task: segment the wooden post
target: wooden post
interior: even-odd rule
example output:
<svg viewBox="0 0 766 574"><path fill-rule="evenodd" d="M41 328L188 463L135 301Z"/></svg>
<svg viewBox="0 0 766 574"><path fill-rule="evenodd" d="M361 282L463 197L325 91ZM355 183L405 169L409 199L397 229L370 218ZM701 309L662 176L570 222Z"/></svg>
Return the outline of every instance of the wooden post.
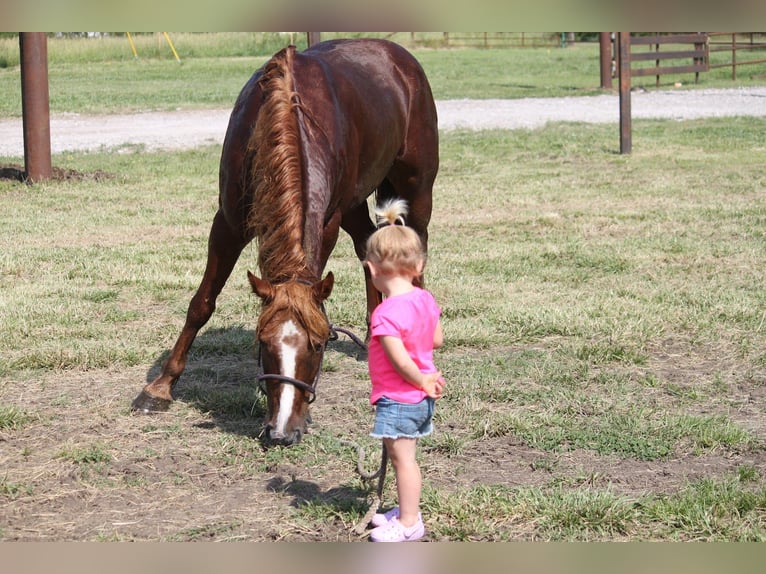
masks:
<svg viewBox="0 0 766 574"><path fill-rule="evenodd" d="M599 36L600 48L600 67L601 89L612 89L612 63L611 32L601 32Z"/></svg>
<svg viewBox="0 0 766 574"><path fill-rule="evenodd" d="M25 168L27 180L31 182L39 182L50 178L52 174L51 157L49 98L47 59L47 38L45 33L19 33L20 53L21 83Z"/></svg>
<svg viewBox="0 0 766 574"><path fill-rule="evenodd" d="M320 42L321 40L321 32L307 32L307 41L308 47L310 47Z"/></svg>
<svg viewBox="0 0 766 574"><path fill-rule="evenodd" d="M619 96L620 118L620 154L630 154L632 150L631 119L631 97L630 56L630 32L619 32L618 37L619 53L620 57L619 76Z"/></svg>

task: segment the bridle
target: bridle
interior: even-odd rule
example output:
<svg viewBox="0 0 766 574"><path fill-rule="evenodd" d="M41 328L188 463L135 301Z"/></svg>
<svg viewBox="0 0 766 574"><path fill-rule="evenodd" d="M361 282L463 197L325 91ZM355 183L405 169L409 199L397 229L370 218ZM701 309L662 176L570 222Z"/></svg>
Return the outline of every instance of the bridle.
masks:
<svg viewBox="0 0 766 574"><path fill-rule="evenodd" d="M290 384L304 391L308 392L310 396L306 399L309 404L313 403L316 398L316 388L319 381L321 371L321 367L326 343L322 347L320 353L320 366L312 384L309 384L299 379L285 375L277 374L259 374L256 378L259 390L265 395L267 394L266 383L267 380L274 380ZM261 356L261 346L259 342L258 353L258 370L263 371Z"/></svg>
<svg viewBox="0 0 766 574"><path fill-rule="evenodd" d="M320 355L319 367L312 383L310 384L298 379L286 375L276 374L268 374L262 373L263 369L261 353L261 344L258 345L258 355L257 359L258 371L261 372L256 378L258 385L258 389L267 396L266 381L273 380L290 384L308 393L310 395L306 400L309 405L316 400L316 391L320 378L324 354L328 342L338 340L338 332L346 333L357 345L366 350L366 344L358 337L350 331L346 329L333 326L328 320L329 330L329 335L327 341L321 346ZM296 279L296 281L310 285L313 283L300 279ZM327 318L323 303L320 308Z"/></svg>
<svg viewBox="0 0 766 574"><path fill-rule="evenodd" d="M330 333L327 341L322 346L320 352L320 366L314 379L311 385L299 379L285 375L277 374L268 374L262 373L257 376L258 388L265 395L267 394L266 381L270 380L274 380L290 384L310 394L306 400L309 405L316 400L316 389L319 382L324 353L328 342L338 340L338 332L344 333L348 336L359 346L364 349L367 348L366 344L352 332L344 328L338 327L330 324L329 329ZM262 371L261 346L259 342L257 363L259 371Z"/></svg>

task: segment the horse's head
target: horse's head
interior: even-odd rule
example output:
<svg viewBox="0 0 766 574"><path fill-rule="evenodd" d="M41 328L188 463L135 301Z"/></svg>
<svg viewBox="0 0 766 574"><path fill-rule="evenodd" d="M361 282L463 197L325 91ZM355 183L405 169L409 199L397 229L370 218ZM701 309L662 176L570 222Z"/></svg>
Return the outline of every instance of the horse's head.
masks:
<svg viewBox="0 0 766 574"><path fill-rule="evenodd" d="M267 397L266 434L271 442L289 445L299 443L307 428L309 404L314 398L315 386L321 367L323 351L330 334L330 326L321 304L331 293L334 281L333 273L328 273L325 279L313 283L302 280L292 280L280 283L271 283L248 272L248 278L254 291L262 300L262 307L257 330L257 342L262 372L259 378Z"/></svg>

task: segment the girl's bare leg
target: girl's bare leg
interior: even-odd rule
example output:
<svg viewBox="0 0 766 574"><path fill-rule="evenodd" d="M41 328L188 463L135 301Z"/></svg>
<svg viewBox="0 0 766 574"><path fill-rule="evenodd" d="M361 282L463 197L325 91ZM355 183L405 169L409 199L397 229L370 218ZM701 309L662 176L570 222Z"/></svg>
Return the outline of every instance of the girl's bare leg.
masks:
<svg viewBox="0 0 766 574"><path fill-rule="evenodd" d="M399 438L397 439L383 439L389 457L395 470L397 490L399 502L399 522L406 527L412 527L418 520L419 506L422 484L422 476L416 460L416 451L417 439L411 438Z"/></svg>

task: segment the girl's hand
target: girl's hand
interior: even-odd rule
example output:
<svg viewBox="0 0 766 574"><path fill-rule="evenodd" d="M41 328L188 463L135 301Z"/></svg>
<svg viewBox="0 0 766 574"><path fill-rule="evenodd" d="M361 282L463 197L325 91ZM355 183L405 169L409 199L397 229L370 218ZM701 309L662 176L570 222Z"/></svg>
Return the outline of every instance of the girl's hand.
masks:
<svg viewBox="0 0 766 574"><path fill-rule="evenodd" d="M421 386L422 390L430 397L434 399L438 399L442 397L445 382L440 372L435 372L437 373L422 374Z"/></svg>

